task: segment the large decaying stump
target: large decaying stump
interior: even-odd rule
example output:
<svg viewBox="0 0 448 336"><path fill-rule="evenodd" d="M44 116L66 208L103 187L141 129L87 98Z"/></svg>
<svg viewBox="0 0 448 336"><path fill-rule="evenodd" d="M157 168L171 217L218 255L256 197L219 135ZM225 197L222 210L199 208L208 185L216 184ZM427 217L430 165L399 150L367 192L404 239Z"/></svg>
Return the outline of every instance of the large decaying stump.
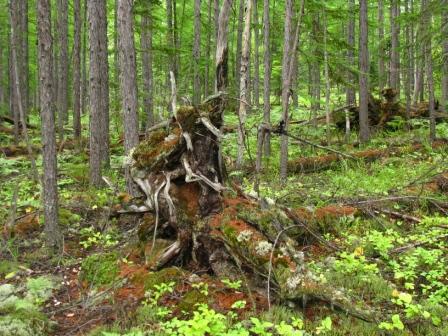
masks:
<svg viewBox="0 0 448 336"><path fill-rule="evenodd" d="M234 279L239 278L251 279L250 286L261 291L271 286L268 297L274 292L279 299L301 300L305 297L323 300L359 315L357 306L339 290L320 282L319 277L306 267L305 258L298 248L300 242L311 237L312 229L293 211L265 202L262 210L259 205L259 200L236 193L223 185L218 153L221 136L219 129L222 123L223 95L217 94L196 107L180 107L168 126L154 130L133 151L130 160L132 176L145 194L145 204L137 209L151 214L150 227L139 237L149 239L150 249L146 248L146 257L150 267L156 269L169 265L185 265L191 261L216 275Z"/></svg>

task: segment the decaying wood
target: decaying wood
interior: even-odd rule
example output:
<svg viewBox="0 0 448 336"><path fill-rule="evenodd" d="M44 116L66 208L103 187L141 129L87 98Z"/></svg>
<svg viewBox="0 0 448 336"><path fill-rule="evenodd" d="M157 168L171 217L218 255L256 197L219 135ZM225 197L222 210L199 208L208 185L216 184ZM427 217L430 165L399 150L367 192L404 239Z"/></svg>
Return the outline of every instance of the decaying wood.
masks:
<svg viewBox="0 0 448 336"><path fill-rule="evenodd" d="M305 297L326 302L351 314L367 320L376 319L367 306L360 309L359 301L355 306L351 299L329 284L320 283L318 277L307 266L298 245L299 241L314 240L325 242L315 227L313 217L305 218L293 210L277 206L272 202L265 201L264 210L259 207L260 200L247 195L234 197L228 188L224 188L220 174L218 155L222 120L223 94L218 94L200 105L180 107L168 127L152 131L133 151L130 160L132 177L145 194L144 204L138 207L150 212L149 224L144 230L139 228L139 237L147 241L149 254L145 257L150 268L157 269L169 265L184 265L191 262L219 276L236 279L244 275L255 279L254 283L268 285L275 289L276 299L298 301ZM159 247L160 237L165 241L164 245ZM327 246L332 250L338 247Z"/></svg>
<svg viewBox="0 0 448 336"><path fill-rule="evenodd" d="M334 167L335 164L344 160L344 156L334 153L336 154L325 155L310 157L304 157L288 161L288 170L295 173L307 173L319 171ZM366 150L348 154L352 157L367 162L371 162L383 158L411 153L417 151L422 150L425 148L423 144L419 143L414 143L408 146L392 146L383 150L377 149ZM432 142L432 148L436 149L447 145L447 141L442 139Z"/></svg>

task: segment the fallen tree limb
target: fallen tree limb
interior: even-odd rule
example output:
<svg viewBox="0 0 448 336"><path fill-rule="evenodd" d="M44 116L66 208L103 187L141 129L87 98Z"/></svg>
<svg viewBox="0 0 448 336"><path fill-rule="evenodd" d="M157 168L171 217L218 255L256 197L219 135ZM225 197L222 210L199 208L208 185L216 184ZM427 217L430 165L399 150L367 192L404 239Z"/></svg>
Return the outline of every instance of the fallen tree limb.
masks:
<svg viewBox="0 0 448 336"><path fill-rule="evenodd" d="M304 157L288 161L288 171L295 173L310 173L332 168L333 167L344 159L340 152L334 154L309 157ZM394 146L383 150L373 149L346 154L353 158L367 162L371 162L382 158L401 155L422 150L425 148L423 144L419 143L415 143L409 146L404 146L400 147ZM446 146L448 142L445 140L436 140L431 145L433 149L441 148Z"/></svg>

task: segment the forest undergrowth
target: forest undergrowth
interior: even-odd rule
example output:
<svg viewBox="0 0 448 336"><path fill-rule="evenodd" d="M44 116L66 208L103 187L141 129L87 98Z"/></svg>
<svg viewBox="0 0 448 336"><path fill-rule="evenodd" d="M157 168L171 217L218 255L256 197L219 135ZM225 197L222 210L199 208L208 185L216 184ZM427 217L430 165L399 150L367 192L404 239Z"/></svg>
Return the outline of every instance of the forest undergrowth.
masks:
<svg viewBox="0 0 448 336"><path fill-rule="evenodd" d="M378 131L367 145L358 145L354 138L346 145L336 129L328 147L344 153L355 153L383 150L372 160L366 160L361 156L350 159L341 159L313 171L291 174L286 183L280 184L278 173L278 139L274 136L272 143L272 157L264 159L259 195L272 203L290 209L307 224L311 234L298 242L304 263L317 275L320 284L330 284L360 307L370 307L369 319L312 295L293 301L280 298L274 287L270 296L262 285L255 288L242 271L240 278L217 278L191 261L182 267L168 267L153 272L151 265L159 252L149 238L144 244L140 238L145 234L146 216L125 212L131 201L125 190L122 169L123 157L119 135L112 138L111 166L106 172L109 184L102 189L90 189L88 181L88 156L86 149L59 145L60 224L64 234L64 249L60 255L51 257L45 252L39 185L29 178L30 162L26 155L0 156L2 242L0 256L0 334L31 335L370 335L448 335L448 178L447 145L443 141L437 146L425 141L428 127L424 120L415 119L409 132L391 122L387 130ZM233 159L236 155L236 133L230 132L225 135L223 150L231 184L239 186L239 194L253 198L255 181L256 128L260 121L259 114L253 113L248 117L245 167L235 171ZM292 142L289 156L291 160L298 158L316 158L319 163L331 154L324 149ZM292 126L292 133L317 143L326 136L324 127ZM0 135L0 146L5 149L11 142L10 135ZM448 124L439 123L438 135L448 136ZM31 141L39 147L39 133L30 129ZM233 116L226 118L226 125L236 125L237 119ZM279 119L280 110L273 108L273 119ZM299 120L309 117L303 113L293 117ZM157 239L160 248L165 247L163 239ZM37 155L37 167L41 169L41 158ZM266 248L271 250L273 242L267 242ZM386 151L399 146L401 151Z"/></svg>

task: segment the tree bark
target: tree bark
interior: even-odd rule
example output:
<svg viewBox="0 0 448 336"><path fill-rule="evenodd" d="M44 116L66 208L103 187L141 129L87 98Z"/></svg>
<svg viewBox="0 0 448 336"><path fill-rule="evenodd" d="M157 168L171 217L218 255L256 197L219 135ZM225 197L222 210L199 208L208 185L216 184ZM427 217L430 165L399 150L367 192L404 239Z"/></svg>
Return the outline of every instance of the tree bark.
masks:
<svg viewBox="0 0 448 336"><path fill-rule="evenodd" d="M205 56L206 63L205 67L204 86L204 97L208 97L210 90L210 63L209 61L211 57L211 51L212 39L211 41L212 32L215 28L212 24L212 0L208 0L207 15L207 27L209 27L209 29L207 29L207 40Z"/></svg>
<svg viewBox="0 0 448 336"><path fill-rule="evenodd" d="M58 223L58 201L57 178L57 158L56 153L55 122L53 104L53 98L52 53L51 16L50 0L37 0L37 7L38 50L39 64L39 76L40 108L42 132L43 175L42 181L44 217L46 238L49 246L60 250L62 241Z"/></svg>
<svg viewBox="0 0 448 336"><path fill-rule="evenodd" d="M448 102L448 0L443 0L443 4L444 6L442 12L442 30L441 28L443 38L442 43L442 75L442 89L441 102L442 108L446 113Z"/></svg>
<svg viewBox="0 0 448 336"><path fill-rule="evenodd" d="M201 99L201 93L200 70L200 52L201 30L201 0L194 0L194 32L193 55L193 73L194 78L193 83L193 104L198 105Z"/></svg>
<svg viewBox="0 0 448 336"><path fill-rule="evenodd" d="M429 0L422 0L421 7L422 7L423 23L425 40L423 41L424 45L425 54L426 72L428 87L429 107L430 129L429 135L430 141L434 141L436 137L435 112L434 82L433 73L432 39L431 33L432 25L432 16L431 11L430 4Z"/></svg>
<svg viewBox="0 0 448 336"><path fill-rule="evenodd" d="M87 40L88 32L88 28L87 24L88 22L87 1L89 0L83 0L83 30L82 37L83 35L82 52L82 94L81 105L82 105L81 109L83 116L87 111L88 89L88 82L87 75L88 77L87 64L87 52L88 38Z"/></svg>
<svg viewBox="0 0 448 336"><path fill-rule="evenodd" d="M326 13L324 9L324 21L323 25L324 33L323 31L324 53L324 63L325 81L326 85L325 98L325 102L326 124L326 130L327 144L329 144L331 139L331 123L330 125L331 119L330 115L331 113L330 108L330 104L331 86L329 74L329 60L327 40L327 22Z"/></svg>
<svg viewBox="0 0 448 336"><path fill-rule="evenodd" d="M349 19L347 33L347 42L349 47L347 53L348 66L350 67L348 74L348 86L346 90L346 105L356 105L356 93L355 89L356 85L356 76L353 71L355 67L355 0L349 0Z"/></svg>
<svg viewBox="0 0 448 336"><path fill-rule="evenodd" d="M20 130L20 124L19 99L15 87L16 83L19 83L19 89L20 93L23 93L23 85L21 73L22 68L19 69L19 76L18 80L15 76L14 66L12 61L13 57L13 50L15 53L15 58L19 64L22 64L22 45L20 37L22 34L20 20L21 20L20 13L21 6L19 2L12 0L9 4L11 33L13 30L15 34L10 33L10 45L9 60L10 94L10 108L12 116L14 120L14 130L15 142L19 142Z"/></svg>
<svg viewBox="0 0 448 336"><path fill-rule="evenodd" d="M152 45L153 35L153 27L152 29L153 22L151 10L153 5L148 4L148 12L143 14L141 18L141 37L142 59L143 85L144 92L143 93L143 101L146 121L144 125L148 128L154 125L153 98L154 95L153 90L153 49Z"/></svg>
<svg viewBox="0 0 448 336"><path fill-rule="evenodd" d="M385 85L385 65L384 56L385 52L384 43L385 43L384 38L384 5L383 0L379 0L378 3L378 38L379 42L378 53L378 85L380 92L384 89Z"/></svg>
<svg viewBox="0 0 448 336"><path fill-rule="evenodd" d="M409 124L411 104L411 96L412 88L413 72L412 68L413 60L413 55L411 45L413 42L412 30L410 26L406 24L405 32L406 54L406 68L405 76L406 80L405 85L406 110L406 128L409 129ZM405 0L405 10L406 14L410 14L409 0Z"/></svg>
<svg viewBox="0 0 448 336"><path fill-rule="evenodd" d="M369 79L368 81L369 72L368 37L368 9L367 0L360 0L360 10L359 29L360 33L359 42L359 83L360 87L359 98L359 133L360 142L367 142L370 136L368 111L369 91Z"/></svg>
<svg viewBox="0 0 448 336"><path fill-rule="evenodd" d="M58 36L59 40L58 81L57 97L58 117L58 125L60 138L62 139L64 135L64 125L67 121L68 117L68 73L69 69L68 50L68 0L58 0Z"/></svg>
<svg viewBox="0 0 448 336"><path fill-rule="evenodd" d="M235 83L236 89L238 93L240 92L241 76L240 69L241 71L242 38L244 23L244 4L246 0L240 0L239 5L238 15L237 34L236 48L235 63ZM240 108L238 104L237 109Z"/></svg>
<svg viewBox="0 0 448 336"><path fill-rule="evenodd" d="M77 142L79 142L81 137L81 52L81 30L82 26L81 17L81 4L80 0L74 0L74 34L73 57L73 121L74 137Z"/></svg>
<svg viewBox="0 0 448 336"><path fill-rule="evenodd" d="M271 67L270 28L270 7L269 0L264 0L263 13L264 35L263 34L264 54L264 84L263 105L263 119L266 124L270 126L271 120L270 112L271 106L270 102L271 80ZM271 155L271 147L270 136L269 132L265 132L264 145L264 153L267 157Z"/></svg>
<svg viewBox="0 0 448 336"><path fill-rule="evenodd" d="M125 154L129 155L131 150L139 143L138 133L137 95L136 64L136 60L133 29L133 16L132 12L133 6L133 0L118 0L117 17L119 62L120 68L120 89L122 102L124 133L124 140ZM126 188L128 193L133 196L137 196L138 192L137 187L133 181L130 172L130 167L125 167Z"/></svg>
<svg viewBox="0 0 448 336"><path fill-rule="evenodd" d="M281 133L280 169L280 178L282 182L285 182L287 177L288 145L288 136L287 136L289 120L289 108L290 86L292 79L295 53L297 52L297 48L299 44L300 30L302 19L304 12L304 6L305 0L302 0L301 3L292 45L290 44L292 32L291 26L292 20L292 10L293 6L291 0L287 0L285 11L284 44L283 56L282 83L282 119L280 123Z"/></svg>
<svg viewBox="0 0 448 336"><path fill-rule="evenodd" d="M399 36L400 32L399 25L397 20L399 13L399 6L400 0L392 0L391 3L391 49L390 72L390 86L396 90L399 94L400 88L400 67Z"/></svg>
<svg viewBox="0 0 448 336"><path fill-rule="evenodd" d="M222 6L219 16L218 20L217 33L216 62L216 93L225 91L227 87L228 83L228 26L230 11L232 4L233 0L224 0Z"/></svg>
<svg viewBox="0 0 448 336"><path fill-rule="evenodd" d="M258 5L257 0L253 0L253 5L254 25L253 23L254 30L254 41L255 45L254 56L254 77L253 81L254 85L253 90L254 88L254 102L256 107L259 108L260 106L260 76L259 74L260 70L259 47L260 43L259 30Z"/></svg>
<svg viewBox="0 0 448 336"><path fill-rule="evenodd" d="M239 123L238 126L238 150L236 163L237 169L241 168L243 161L246 143L245 138L245 124L247 115L248 95L248 73L249 69L248 69L250 54L249 46L250 42L251 14L252 16L252 0L246 0L244 23L244 29L242 37L242 50L241 57L240 80L239 88L240 88L239 96L240 102L238 112Z"/></svg>
<svg viewBox="0 0 448 336"><path fill-rule="evenodd" d="M97 187L102 185L102 177L101 173L102 165L108 166L109 160L109 122L108 111L109 107L108 100L108 75L107 50L106 2L103 0L88 0L88 7L89 32L90 42L90 183Z"/></svg>

